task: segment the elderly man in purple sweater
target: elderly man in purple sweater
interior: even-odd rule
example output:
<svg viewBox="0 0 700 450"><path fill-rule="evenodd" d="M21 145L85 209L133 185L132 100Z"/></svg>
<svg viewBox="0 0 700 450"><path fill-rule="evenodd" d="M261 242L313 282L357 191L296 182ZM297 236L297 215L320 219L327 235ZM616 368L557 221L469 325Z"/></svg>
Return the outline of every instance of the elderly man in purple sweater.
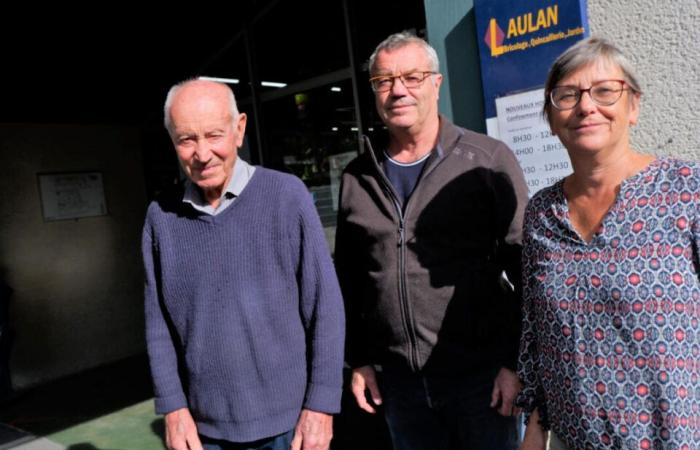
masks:
<svg viewBox="0 0 700 450"><path fill-rule="evenodd" d="M166 444L171 450L261 449L327 450L332 434L332 414L339 412L342 380L344 319L341 295L321 226L310 195L301 181L291 176L248 164L236 155L244 136L246 115L238 112L233 94L227 85L192 79L172 87L165 102L165 123L188 181L183 187L164 193L150 205L145 222L142 245L146 276L145 290L146 336L155 392L156 411L165 415Z"/></svg>

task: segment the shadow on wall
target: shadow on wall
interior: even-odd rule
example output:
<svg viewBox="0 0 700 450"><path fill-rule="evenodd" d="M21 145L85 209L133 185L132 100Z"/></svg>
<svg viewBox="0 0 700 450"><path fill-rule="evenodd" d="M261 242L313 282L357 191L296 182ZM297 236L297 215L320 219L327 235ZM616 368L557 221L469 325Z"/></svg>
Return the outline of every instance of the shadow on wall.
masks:
<svg viewBox="0 0 700 450"><path fill-rule="evenodd" d="M442 62L443 70L447 73L453 113L453 122L466 128L482 133L486 131L484 116L483 97L483 91L480 72L480 63L477 43L480 39L476 34L475 14L473 7L455 26L445 37L445 46L446 60Z"/></svg>

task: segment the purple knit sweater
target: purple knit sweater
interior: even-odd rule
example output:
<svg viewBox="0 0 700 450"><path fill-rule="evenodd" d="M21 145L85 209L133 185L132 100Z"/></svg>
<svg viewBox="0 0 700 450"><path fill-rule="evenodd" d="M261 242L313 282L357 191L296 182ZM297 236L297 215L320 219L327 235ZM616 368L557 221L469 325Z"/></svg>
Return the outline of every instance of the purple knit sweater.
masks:
<svg viewBox="0 0 700 450"><path fill-rule="evenodd" d="M249 183L233 204L216 216L203 215L182 202L182 192L164 195L149 206L144 228L142 246L146 274L145 291L146 337L155 392L156 411L162 414L184 407L189 407L202 435L237 442L246 442L283 433L293 428L302 408L329 413L339 412L342 381L344 330L344 313L336 276L318 216L306 187L295 177L258 167Z"/></svg>

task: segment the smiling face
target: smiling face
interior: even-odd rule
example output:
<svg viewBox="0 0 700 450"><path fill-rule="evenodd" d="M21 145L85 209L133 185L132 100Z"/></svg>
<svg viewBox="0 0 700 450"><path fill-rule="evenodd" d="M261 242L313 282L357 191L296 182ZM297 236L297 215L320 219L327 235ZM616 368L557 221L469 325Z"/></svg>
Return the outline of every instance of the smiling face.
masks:
<svg viewBox="0 0 700 450"><path fill-rule="evenodd" d="M572 157L601 151L606 152L625 151L629 149L629 126L636 124L639 113L639 105L640 95L632 91L627 87L618 101L611 106L600 106L593 102L588 92L582 94L580 101L574 108L567 110L558 110L552 106L549 115L550 125L553 133L557 135L569 152ZM593 83L603 80L624 80L625 76L621 69L608 61L601 60L593 64L585 66L560 81L556 86L572 86L582 89L590 88Z"/></svg>
<svg viewBox="0 0 700 450"><path fill-rule="evenodd" d="M388 91L375 93L375 101L377 110L380 116L389 129L407 131L413 134L418 134L434 121L438 121L438 101L439 87L443 77L439 73L426 78L421 85L413 88L406 88L398 78L394 81L392 88ZM372 72L372 76L385 75L393 76L415 72L428 72L432 70L429 59L424 49L417 44L412 43L390 51L382 50L377 55Z"/></svg>
<svg viewBox="0 0 700 450"><path fill-rule="evenodd" d="M246 115L241 113L234 122L231 111L230 98L225 86L210 82L196 81L185 85L174 95L170 109L171 129L171 137L180 163L188 178L201 189L206 199L211 203L218 201L223 191L230 181L237 156L237 149L242 145L246 121Z"/></svg>

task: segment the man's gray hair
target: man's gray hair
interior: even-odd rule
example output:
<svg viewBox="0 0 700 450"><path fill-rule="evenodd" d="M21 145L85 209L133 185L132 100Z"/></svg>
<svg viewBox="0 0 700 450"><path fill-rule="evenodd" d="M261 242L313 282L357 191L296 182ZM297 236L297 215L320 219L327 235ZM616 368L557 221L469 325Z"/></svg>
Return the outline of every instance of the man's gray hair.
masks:
<svg viewBox="0 0 700 450"><path fill-rule="evenodd" d="M164 106L164 125L168 132L172 134L172 125L170 113L173 100L178 91L189 84L200 80L196 78L192 78L180 82L172 86L169 90L167 94ZM232 89L227 84L210 81L209 82L224 86L227 90L232 122L235 123L239 114L235 97Z"/></svg>
<svg viewBox="0 0 700 450"><path fill-rule="evenodd" d="M374 71L376 59L378 55L381 51L385 51L389 52L413 44L419 45L425 52L430 64L429 70L435 72L439 72L439 61L438 56L434 48L428 44L425 40L408 31L392 34L379 44L369 58L369 71L371 75Z"/></svg>
<svg viewBox="0 0 700 450"><path fill-rule="evenodd" d="M616 46L606 39L601 37L590 37L580 41L568 49L557 58L550 69L545 85L545 101L542 115L549 121L552 106L550 95L553 88L557 86L560 81L582 68L601 61L610 63L620 68L623 74L624 80L633 93L642 93L635 71L631 63Z"/></svg>

